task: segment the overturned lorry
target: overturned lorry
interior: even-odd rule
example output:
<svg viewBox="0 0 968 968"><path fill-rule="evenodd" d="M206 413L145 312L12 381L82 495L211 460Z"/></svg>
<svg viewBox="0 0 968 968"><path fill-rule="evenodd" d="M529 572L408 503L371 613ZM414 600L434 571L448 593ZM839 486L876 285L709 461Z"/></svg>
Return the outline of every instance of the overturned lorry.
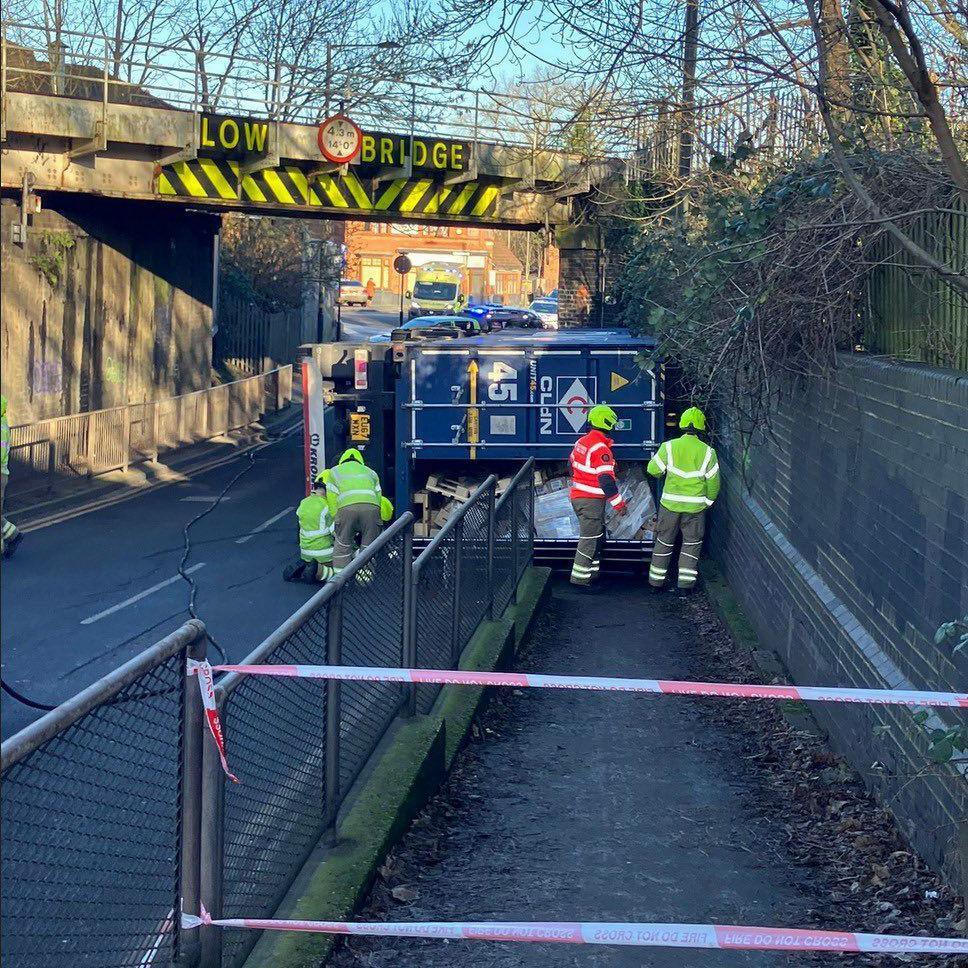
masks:
<svg viewBox="0 0 968 968"><path fill-rule="evenodd" d="M303 347L303 354L317 365L327 417L314 431L308 418L307 431L323 455L315 460L331 463L345 446L358 447L379 475L398 512L411 508L417 520L415 539L428 539L446 520L451 510L490 474L497 475L499 492L524 460L535 458L535 553L538 560L560 567L571 562L577 537L577 525L568 498L568 457L576 440L586 429L587 410L598 402L615 408L621 422L613 433L621 487L629 504L629 515L608 521L607 561L634 570L647 561L652 549L653 502L644 467L664 437L664 399L661 368L646 364L655 343L622 330L577 329L554 332L510 329L484 335L409 340L396 330L390 342L316 344ZM314 369L306 368L306 395L313 393Z"/></svg>

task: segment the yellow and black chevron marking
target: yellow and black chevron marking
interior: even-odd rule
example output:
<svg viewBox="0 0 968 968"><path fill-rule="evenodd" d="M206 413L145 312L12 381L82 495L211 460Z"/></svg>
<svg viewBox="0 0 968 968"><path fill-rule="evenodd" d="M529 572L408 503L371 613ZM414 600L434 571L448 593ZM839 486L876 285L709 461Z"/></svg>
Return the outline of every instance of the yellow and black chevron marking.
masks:
<svg viewBox="0 0 968 968"><path fill-rule="evenodd" d="M398 179L384 184L372 195L358 177L351 172L344 175L322 175L310 183L304 170L294 165L287 165L240 176L239 162L229 159L199 158L161 168L156 188L160 195L248 202L255 204L310 207L371 213L458 216L486 219L497 215L500 186L475 181L446 187L428 179Z"/></svg>

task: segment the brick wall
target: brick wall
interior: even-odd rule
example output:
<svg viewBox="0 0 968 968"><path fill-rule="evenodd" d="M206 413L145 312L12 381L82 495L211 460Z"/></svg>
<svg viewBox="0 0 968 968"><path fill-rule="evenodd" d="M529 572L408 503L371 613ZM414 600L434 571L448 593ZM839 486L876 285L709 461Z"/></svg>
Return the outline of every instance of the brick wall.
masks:
<svg viewBox="0 0 968 968"><path fill-rule="evenodd" d="M966 691L968 687L968 655L955 656L932 642L936 626L968 611L968 374L844 355L832 379L805 381L779 406L771 436L751 447L745 485L740 477L741 456L726 419L720 420L718 446L724 469L724 492L715 509L710 545L763 641L781 655L797 683ZM824 705L814 710L834 741L896 813L908 838L930 862L968 880L965 852L968 787L964 770L929 766L925 728L914 725L911 712L902 707ZM927 728L965 721L965 712L952 710L929 722Z"/></svg>

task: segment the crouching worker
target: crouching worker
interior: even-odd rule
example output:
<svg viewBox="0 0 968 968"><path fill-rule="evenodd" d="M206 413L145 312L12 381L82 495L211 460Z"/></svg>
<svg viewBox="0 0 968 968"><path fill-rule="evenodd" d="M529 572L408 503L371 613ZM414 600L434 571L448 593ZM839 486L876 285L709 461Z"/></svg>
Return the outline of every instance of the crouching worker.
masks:
<svg viewBox="0 0 968 968"><path fill-rule="evenodd" d="M378 475L364 463L362 454L356 448L349 448L342 455L337 465L326 472L326 486L330 510L333 516L336 542L333 563L337 573L349 565L356 553L371 544L380 534L383 526L382 507L383 496Z"/></svg>
<svg viewBox="0 0 968 968"><path fill-rule="evenodd" d="M327 497L324 471L318 475L311 493L300 502L296 512L299 524L300 558L286 567L283 576L286 581L313 584L325 581L333 576L334 538L333 518Z"/></svg>

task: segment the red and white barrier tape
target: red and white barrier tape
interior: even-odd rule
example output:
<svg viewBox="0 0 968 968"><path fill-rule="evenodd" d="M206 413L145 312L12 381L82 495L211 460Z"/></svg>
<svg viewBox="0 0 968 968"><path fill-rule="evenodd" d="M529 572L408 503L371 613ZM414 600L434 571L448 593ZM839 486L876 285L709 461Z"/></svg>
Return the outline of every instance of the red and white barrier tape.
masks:
<svg viewBox="0 0 968 968"><path fill-rule="evenodd" d="M951 707L968 708L968 694L917 690L897 690L781 685L764 685L541 674L317 665L248 665L224 664L213 667L206 662L188 659L187 675L198 675L209 728L217 745L225 774L236 783L238 779L228 771L224 739L214 697L213 672L233 672L250 675L327 680L482 686L497 686L631 692L657 694L875 704L894 704L921 707Z"/></svg>
<svg viewBox="0 0 968 968"><path fill-rule="evenodd" d="M912 706L968 708L968 693L781 685L759 685L623 678L445 670L315 665L225 665L214 666L214 671L281 677L429 684L445 684L568 689L764 699L856 703L897 704Z"/></svg>
<svg viewBox="0 0 968 968"><path fill-rule="evenodd" d="M206 719L211 734L218 750L223 770L227 777L234 782L239 783L238 778L228 769L225 741L215 698L213 674L212 666L206 661L200 661L189 658L187 662L186 675L197 675Z"/></svg>
<svg viewBox="0 0 968 968"><path fill-rule="evenodd" d="M359 922L255 919L213 919L203 907L200 916L182 914L182 926L187 929L208 925L220 927L367 936L612 945L706 949L751 949L760 950L950 954L968 954L968 939L875 934L775 927L666 923L552 922Z"/></svg>

